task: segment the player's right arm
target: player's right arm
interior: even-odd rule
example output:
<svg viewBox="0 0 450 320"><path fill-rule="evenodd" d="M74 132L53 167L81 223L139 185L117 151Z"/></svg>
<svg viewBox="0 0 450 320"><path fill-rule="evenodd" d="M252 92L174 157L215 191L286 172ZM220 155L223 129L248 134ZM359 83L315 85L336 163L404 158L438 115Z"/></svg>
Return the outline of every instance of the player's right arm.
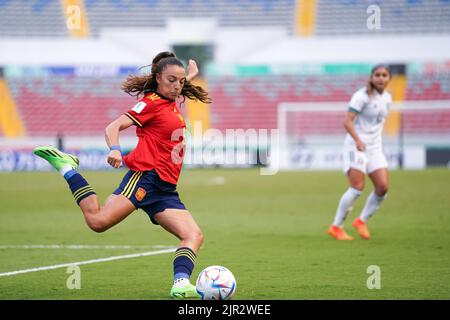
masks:
<svg viewBox="0 0 450 320"><path fill-rule="evenodd" d="M354 128L353 122L357 115L358 114L352 111L348 111L344 122L344 127L346 130L351 136L355 142L358 151L364 151L366 146L365 145L360 139Z"/></svg>
<svg viewBox="0 0 450 320"><path fill-rule="evenodd" d="M122 115L112 122L106 127L105 132L105 139L108 146L110 148L113 146L120 146L119 141L119 132L129 127L134 124L132 120L128 117L124 115ZM122 155L120 150L111 150L107 157L107 161L111 166L115 168L119 168L122 164Z"/></svg>
<svg viewBox="0 0 450 320"><path fill-rule="evenodd" d="M366 147L364 143L361 140L356 131L354 127L354 121L357 115L362 111L365 106L367 102L367 96L364 91L359 90L353 94L349 104L349 109L348 109L344 123L344 127L351 136L355 142L358 151L364 151Z"/></svg>

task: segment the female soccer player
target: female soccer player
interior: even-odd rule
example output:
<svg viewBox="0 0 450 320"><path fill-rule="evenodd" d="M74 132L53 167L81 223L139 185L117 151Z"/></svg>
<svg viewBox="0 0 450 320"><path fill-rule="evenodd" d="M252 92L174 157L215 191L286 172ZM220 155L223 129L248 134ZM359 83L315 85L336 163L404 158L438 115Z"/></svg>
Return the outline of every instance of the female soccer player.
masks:
<svg viewBox="0 0 450 320"><path fill-rule="evenodd" d="M174 272L174 284L169 294L174 298L189 298L198 297L195 286L190 283L190 278L198 252L203 240L203 234L191 214L180 200L176 187L181 170L184 153L184 140L185 122L176 103L177 98L184 97L210 103L207 92L189 82L198 72L195 61L190 60L186 77L183 64L171 52L163 52L154 57L149 75L129 76L122 85L122 89L129 94L138 96L143 95L136 105L107 126L105 130L105 138L110 151L106 160L112 167L118 168L124 163L129 169L119 186L101 207L97 196L94 190L77 170L79 162L76 156L61 152L56 148L47 146L35 148L34 153L46 160L63 175L83 213L88 226L96 232L102 232L117 224L138 208L143 209L149 216L152 222L159 225L180 239L180 246L176 251L173 264ZM137 126L138 145L128 155L122 156L119 140L119 132L133 125Z"/></svg>
<svg viewBox="0 0 450 320"><path fill-rule="evenodd" d="M333 223L328 230L328 234L338 240L354 240L343 230L343 224L347 215L352 209L352 204L361 194L364 188L366 172L374 185L374 190L369 196L359 217L355 219L352 225L356 228L360 237L364 239L370 239L370 234L366 224L368 220L375 212L386 197L388 189L388 177L387 162L382 147L382 133L384 122L389 110L392 99L390 94L385 89L391 77L390 69L385 65L380 64L372 68L371 75L367 87L362 88L353 94L344 124L347 133L344 144L344 171L348 176L349 188L341 197Z"/></svg>

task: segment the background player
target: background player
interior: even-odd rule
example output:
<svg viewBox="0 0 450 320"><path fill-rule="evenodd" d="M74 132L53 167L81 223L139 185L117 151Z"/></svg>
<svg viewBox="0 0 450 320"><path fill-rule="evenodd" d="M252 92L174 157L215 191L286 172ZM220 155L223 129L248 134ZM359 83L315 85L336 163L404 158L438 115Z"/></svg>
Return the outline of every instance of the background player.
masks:
<svg viewBox="0 0 450 320"><path fill-rule="evenodd" d="M361 194L364 188L366 172L374 185L374 189L369 196L359 217L354 220L353 225L357 230L360 237L368 240L370 236L366 223L379 207L386 197L388 189L388 176L387 163L382 146L382 132L385 119L388 113L392 98L385 89L392 75L386 65L377 65L372 68L370 79L367 86L358 90L352 96L344 124L347 133L344 144L344 172L348 175L349 187L340 200L334 220L328 231L329 235L338 240L354 240L343 229L344 221L347 215L352 209L352 204Z"/></svg>

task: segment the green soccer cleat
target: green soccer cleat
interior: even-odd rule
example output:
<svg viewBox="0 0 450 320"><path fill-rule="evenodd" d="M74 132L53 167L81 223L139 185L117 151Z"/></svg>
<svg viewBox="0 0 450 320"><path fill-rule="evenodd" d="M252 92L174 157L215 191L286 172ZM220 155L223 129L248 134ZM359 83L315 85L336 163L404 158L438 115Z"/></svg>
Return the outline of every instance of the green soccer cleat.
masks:
<svg viewBox="0 0 450 320"><path fill-rule="evenodd" d="M79 164L79 160L76 156L59 151L57 148L50 146L42 146L34 148L34 154L48 161L55 169L59 171L64 165L69 165L76 169L77 169Z"/></svg>
<svg viewBox="0 0 450 320"><path fill-rule="evenodd" d="M200 296L197 291L195 286L190 283L181 288L173 286L170 292L170 296L175 299L185 299L196 298L200 298Z"/></svg>

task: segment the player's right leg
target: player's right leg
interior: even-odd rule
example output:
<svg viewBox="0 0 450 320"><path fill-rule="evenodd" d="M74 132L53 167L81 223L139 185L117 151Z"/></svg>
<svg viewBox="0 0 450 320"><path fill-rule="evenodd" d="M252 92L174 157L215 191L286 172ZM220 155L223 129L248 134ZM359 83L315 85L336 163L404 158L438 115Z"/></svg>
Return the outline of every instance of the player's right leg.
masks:
<svg viewBox="0 0 450 320"><path fill-rule="evenodd" d="M100 207L97 196L95 195L90 196L80 201L79 206L83 213L87 225L95 232L104 232L124 219L130 214L136 210L136 207L125 196L112 194L108 198L103 207Z"/></svg>
<svg viewBox="0 0 450 320"><path fill-rule="evenodd" d="M346 233L343 228L344 221L351 210L352 210L353 204L359 197L364 189L365 175L367 168L368 159L365 153L357 150L355 144L346 142L344 145L343 155L344 173L347 175L349 183L349 187L341 197L336 212L332 225L328 228L328 234L332 237L338 240L353 240L353 238Z"/></svg>
<svg viewBox="0 0 450 320"><path fill-rule="evenodd" d="M364 188L364 184L365 176L363 172L353 168L348 169L348 177L350 186L347 190L342 196L340 200L338 205L333 223L328 230L329 235L337 240L353 240L353 237L350 236L344 231L343 226L345 220L349 212L351 212L353 204L360 196Z"/></svg>
<svg viewBox="0 0 450 320"><path fill-rule="evenodd" d="M51 146L42 146L34 149L34 154L49 162L64 178L68 183L75 200L78 204L85 198L95 194L95 192L85 179L79 174L77 170L79 162L78 158L75 156L61 151Z"/></svg>
<svg viewBox="0 0 450 320"><path fill-rule="evenodd" d="M76 156L66 153L62 152L56 148L51 146L42 146L34 148L34 154L48 161L57 171L61 171L63 169L77 169L79 164L79 160Z"/></svg>
<svg viewBox="0 0 450 320"><path fill-rule="evenodd" d="M116 224L122 220L136 209L134 205L125 197L121 195L111 195L108 199L104 207L100 207L97 196L94 190L77 170L79 161L76 156L63 152L51 146L42 146L34 149L34 153L38 156L46 160L57 170L61 173L66 180L76 201L83 213L87 224L93 231L102 232Z"/></svg>

